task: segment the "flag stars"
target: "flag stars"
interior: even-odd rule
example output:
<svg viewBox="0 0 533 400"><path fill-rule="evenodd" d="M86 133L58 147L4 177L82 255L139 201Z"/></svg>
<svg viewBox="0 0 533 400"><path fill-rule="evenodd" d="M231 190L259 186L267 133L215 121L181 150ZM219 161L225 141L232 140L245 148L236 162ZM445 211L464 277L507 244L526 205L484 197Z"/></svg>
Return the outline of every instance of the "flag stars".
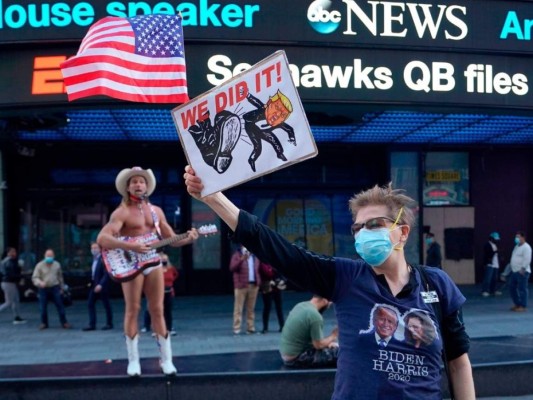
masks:
<svg viewBox="0 0 533 400"><path fill-rule="evenodd" d="M151 15L149 16L142 16L129 19L135 34L136 44L136 48L138 53L156 57L170 57L177 56L179 51L183 56L183 47L181 29L181 25L179 22L179 18L173 15L157 16Z"/></svg>

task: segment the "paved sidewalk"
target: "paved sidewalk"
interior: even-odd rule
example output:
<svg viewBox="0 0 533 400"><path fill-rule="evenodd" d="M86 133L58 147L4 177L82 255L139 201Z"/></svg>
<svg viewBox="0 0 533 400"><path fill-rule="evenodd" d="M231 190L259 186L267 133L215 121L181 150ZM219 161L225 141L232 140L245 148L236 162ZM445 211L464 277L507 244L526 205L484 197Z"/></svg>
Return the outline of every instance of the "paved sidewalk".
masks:
<svg viewBox="0 0 533 400"><path fill-rule="evenodd" d="M96 361L107 362L126 359L126 353L122 331L123 299L114 299L115 329L108 331L99 330L87 332L81 330L88 322L86 300L79 299L67 311L67 318L74 328L70 330L61 330L54 304L49 304L50 329L39 331L38 302L22 302L22 316L28 320L27 324L13 325L8 309L0 315L0 334L3 344L0 354L0 366L17 365ZM234 336L232 330L233 295L177 297L174 303L174 322L178 335L172 338L172 348L178 367L180 356L227 353L277 349L280 336L274 310L271 312L270 325L272 333ZM507 294L497 297L482 298L479 286L460 286L468 301L464 307L464 317L468 332L472 339L491 338L491 343L506 345L502 337L521 336L530 340L533 335L533 309L523 313L509 312L511 302ZM158 352L155 340L147 333L141 334L140 347L141 358L157 357ZM285 316L296 303L310 299L309 293L287 291L283 295ZM325 331L329 332L335 323L333 309L324 314L326 324ZM256 309L256 327L258 331L262 328L261 319L262 302L259 297ZM103 325L104 319L103 307L98 302L97 307L99 326ZM533 400L533 396L514 397L514 399ZM524 339L524 350L527 355L532 350L526 346ZM500 348L498 354L505 354L505 349ZM510 361L513 355L507 353Z"/></svg>

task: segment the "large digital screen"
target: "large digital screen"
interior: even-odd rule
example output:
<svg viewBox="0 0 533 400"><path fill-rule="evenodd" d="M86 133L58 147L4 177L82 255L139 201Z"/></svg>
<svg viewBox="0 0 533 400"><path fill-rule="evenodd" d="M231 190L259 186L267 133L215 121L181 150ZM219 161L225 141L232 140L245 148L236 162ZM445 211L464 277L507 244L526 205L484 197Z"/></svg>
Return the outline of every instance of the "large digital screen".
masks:
<svg viewBox="0 0 533 400"><path fill-rule="evenodd" d="M284 0L239 0L227 1L205 0L149 0L139 1L117 0L0 0L0 43L29 42L79 42L93 23L106 16L129 17L136 15L182 13L185 39L210 41L255 41L263 43L324 44L335 46L358 46L411 47L450 51L469 50L499 52L517 52L532 53L530 23L533 5L530 1L482 0L448 0L409 2L403 1L343 0L292 0L289 8Z"/></svg>

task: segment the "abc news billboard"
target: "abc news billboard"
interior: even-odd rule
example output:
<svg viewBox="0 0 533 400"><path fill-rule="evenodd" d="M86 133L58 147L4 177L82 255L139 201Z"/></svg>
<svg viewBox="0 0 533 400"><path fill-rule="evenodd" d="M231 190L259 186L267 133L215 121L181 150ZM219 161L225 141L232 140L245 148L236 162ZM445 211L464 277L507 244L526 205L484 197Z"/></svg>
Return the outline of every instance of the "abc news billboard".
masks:
<svg viewBox="0 0 533 400"><path fill-rule="evenodd" d="M93 23L106 16L128 17L135 15L156 13L171 14L182 13L186 41L206 40L211 41L250 41L339 45L346 46L389 46L476 50L481 51L532 52L530 22L533 12L533 5L527 1L486 0L430 1L411 2L364 0L292 0L289 8L284 0L244 0L224 1L210 0L176 1L78 0L0 0L0 43L65 41L79 42Z"/></svg>
<svg viewBox="0 0 533 400"><path fill-rule="evenodd" d="M67 100L58 64L76 53L80 42L91 24L107 15L127 17L140 14L181 12L184 26L189 93L193 97L214 87L281 48L286 51L295 83L304 102L323 102L439 105L458 108L465 106L528 110L533 108L531 93L533 62L527 53L532 51L530 19L533 14L533 2L479 0L410 2L366 0L337 0L291 1L290 7L278 0L189 1L63 0L0 0L0 108L5 110L26 105L65 105ZM105 97L68 103L76 105L113 102Z"/></svg>

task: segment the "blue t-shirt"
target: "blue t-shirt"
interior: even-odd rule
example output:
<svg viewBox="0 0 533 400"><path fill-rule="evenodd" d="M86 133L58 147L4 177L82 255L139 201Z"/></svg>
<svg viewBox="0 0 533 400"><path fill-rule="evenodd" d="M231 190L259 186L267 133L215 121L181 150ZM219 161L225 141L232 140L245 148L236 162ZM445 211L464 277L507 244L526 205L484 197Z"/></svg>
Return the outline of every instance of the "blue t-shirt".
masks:
<svg viewBox="0 0 533 400"><path fill-rule="evenodd" d="M379 284L371 270L362 261L336 258L336 284L332 300L335 304L335 310L339 326L339 337L340 351L333 400L362 399L441 399L441 360L442 340L432 306L423 300L429 296L423 290L421 283L407 298L396 298L384 287ZM447 315L459 309L466 299L447 275L438 269L428 269L427 273L432 284L440 295L439 300L443 315ZM385 309L384 315L389 317L389 337L380 344L376 319L380 309Z"/></svg>

